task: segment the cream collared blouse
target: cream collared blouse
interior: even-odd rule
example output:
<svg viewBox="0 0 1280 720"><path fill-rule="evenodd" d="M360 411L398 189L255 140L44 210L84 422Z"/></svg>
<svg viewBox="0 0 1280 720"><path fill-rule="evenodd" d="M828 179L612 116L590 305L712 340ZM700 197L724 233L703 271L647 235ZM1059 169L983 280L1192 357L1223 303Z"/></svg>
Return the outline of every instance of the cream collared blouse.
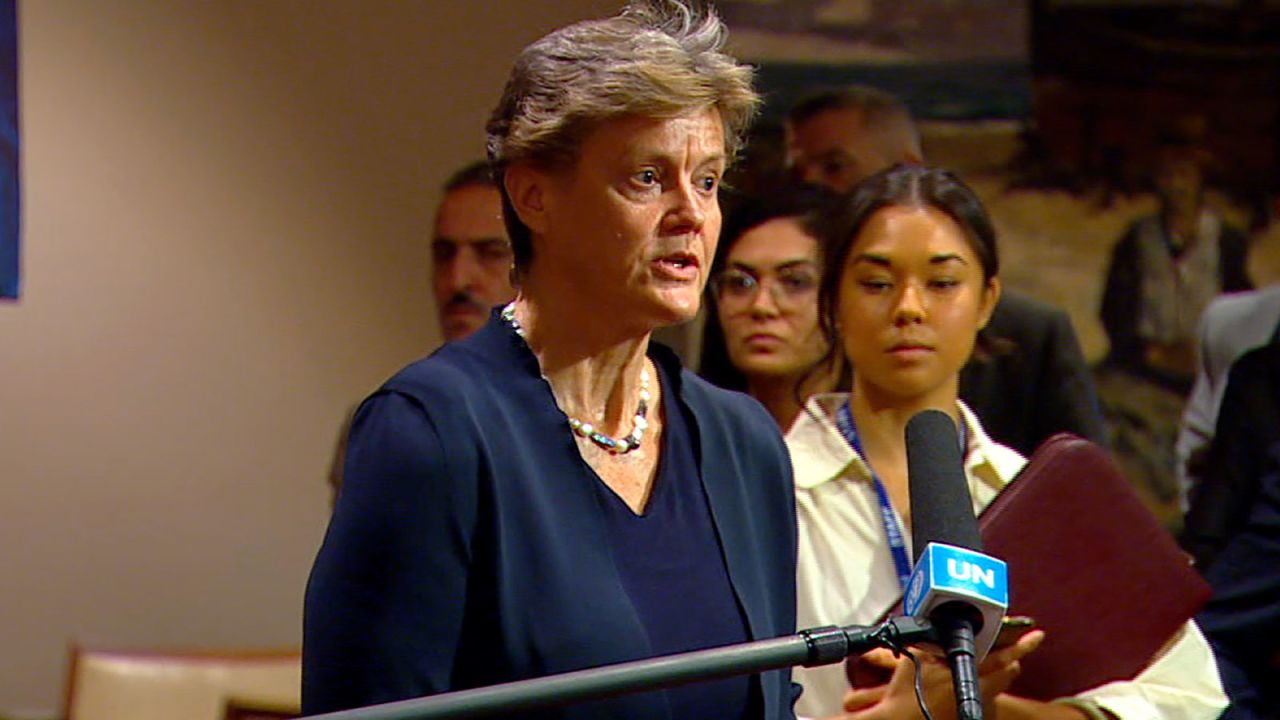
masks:
<svg viewBox="0 0 1280 720"><path fill-rule="evenodd" d="M868 466L842 437L833 418L848 394L834 393L813 396L785 436L794 467L798 527L797 628L872 623L900 599L901 589L880 517L879 504ZM1227 704L1210 647L1193 621L1188 621L1176 643L1132 681L1115 682L1081 693L1080 698L1090 700L1124 720L1210 720L1217 717ZM965 466L975 513L984 508L1026 463L1020 453L991 441L972 412L961 402L960 407L968 438ZM805 687L796 709L799 716L823 718L842 713L842 700L848 688L842 664L794 671L794 679ZM905 537L910 551L910 532Z"/></svg>

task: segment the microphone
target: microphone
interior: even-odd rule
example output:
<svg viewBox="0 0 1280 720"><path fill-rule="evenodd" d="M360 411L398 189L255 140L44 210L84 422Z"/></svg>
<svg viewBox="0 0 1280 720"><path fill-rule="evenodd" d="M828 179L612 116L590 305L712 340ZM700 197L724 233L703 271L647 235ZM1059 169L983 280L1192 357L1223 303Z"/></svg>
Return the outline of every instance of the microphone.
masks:
<svg viewBox="0 0 1280 720"><path fill-rule="evenodd" d="M906 615L933 622L952 672L959 718L966 720L982 720L982 702L978 684L977 663L991 650L1008 604L1008 579L1006 563L981 553L981 538L973 511L955 422L945 413L929 409L912 417L905 430L915 566L910 578L903 605Z"/></svg>

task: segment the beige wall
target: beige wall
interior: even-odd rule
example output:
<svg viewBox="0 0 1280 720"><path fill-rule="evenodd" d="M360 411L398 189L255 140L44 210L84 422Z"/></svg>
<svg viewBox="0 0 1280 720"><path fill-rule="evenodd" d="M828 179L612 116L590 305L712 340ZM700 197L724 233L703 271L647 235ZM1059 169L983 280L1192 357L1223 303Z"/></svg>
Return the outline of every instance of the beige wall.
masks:
<svg viewBox="0 0 1280 720"><path fill-rule="evenodd" d="M328 512L324 478L337 429L347 408L396 368L435 346L438 336L428 295L425 240L440 182L451 169L482 154L481 126L516 50L551 26L616 8L612 0L22 0L20 14L25 213L24 295L20 303L0 303L0 711L50 713L59 703L65 648L72 639L112 645L285 645L299 642L301 591ZM1091 357L1103 350L1094 314L1105 248L1139 206L1125 207L1104 226L1052 223L1053 213L1081 214L1080 203L1057 196L1004 195L983 184L1005 236L1009 282L1071 308ZM1037 273L1047 263L1073 272Z"/></svg>
<svg viewBox="0 0 1280 720"><path fill-rule="evenodd" d="M24 296L0 305L0 711L46 712L58 707L66 644L73 639L106 644L287 645L299 642L301 591L328 512L324 476L338 426L347 407L399 366L435 346L438 337L426 288L425 239L440 182L450 169L482 153L482 123L516 50L551 26L614 8L604 0L218 0L26 0L20 4L24 195Z"/></svg>

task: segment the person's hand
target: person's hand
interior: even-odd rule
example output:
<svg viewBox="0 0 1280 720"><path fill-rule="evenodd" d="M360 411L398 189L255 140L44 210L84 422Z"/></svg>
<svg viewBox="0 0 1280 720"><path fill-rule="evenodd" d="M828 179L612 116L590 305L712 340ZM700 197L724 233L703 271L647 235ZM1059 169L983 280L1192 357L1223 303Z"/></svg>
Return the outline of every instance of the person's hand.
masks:
<svg viewBox="0 0 1280 720"><path fill-rule="evenodd" d="M887 684L898 664L898 659L889 649L881 648L868 651L858 656L849 658L846 670L850 685L854 688L870 688Z"/></svg>
<svg viewBox="0 0 1280 720"><path fill-rule="evenodd" d="M878 685L856 687L845 696L844 706L850 720L901 720L922 718L914 692L915 672L911 659L906 656L894 659L891 652L877 650L865 654L857 660L858 675L868 679L892 666L888 681ZM988 716L993 718L996 706L995 697L1007 689L1020 670L1019 660L1040 645L1044 637L1043 631L1036 630L1029 633L1010 646L991 653L979 666L979 682ZM950 672L943 659L929 653L911 651L920 659L922 688L925 700L936 720L955 718L954 691Z"/></svg>
<svg viewBox="0 0 1280 720"><path fill-rule="evenodd" d="M1019 660L1032 652L1042 644L1046 633L1038 628L1028 632L1011 645L992 651L979 666L979 674L981 679L985 681L988 675L996 673L1012 665L1017 665Z"/></svg>
<svg viewBox="0 0 1280 720"><path fill-rule="evenodd" d="M903 720L922 717L914 693L915 669L911 659L906 656L895 658L888 652L875 651L874 655L863 662L862 667L866 672L872 669L884 670L888 661L893 663L887 683L868 687L860 686L851 690L844 699L844 707L850 720ZM925 698L936 720L942 720L938 713L944 703L954 708L954 699L949 697L952 693L950 672L942 659L931 653L911 650L920 661L921 683Z"/></svg>

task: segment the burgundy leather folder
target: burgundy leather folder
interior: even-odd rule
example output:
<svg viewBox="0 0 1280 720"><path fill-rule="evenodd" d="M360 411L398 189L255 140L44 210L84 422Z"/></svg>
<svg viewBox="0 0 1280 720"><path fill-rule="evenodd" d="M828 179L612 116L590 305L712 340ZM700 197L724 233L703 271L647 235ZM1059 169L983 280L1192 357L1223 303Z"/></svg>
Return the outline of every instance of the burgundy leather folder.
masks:
<svg viewBox="0 0 1280 720"><path fill-rule="evenodd" d="M1045 700L1069 695L1115 680L1133 678L1208 599L1212 590L1191 565L1189 557L1143 503L1107 452L1092 442L1063 433L1048 439L1031 457L1021 473L997 495L979 517L985 552L1009 564L1010 615L1030 615L1047 632L1043 645L1021 661L1023 670L1010 690L1015 694Z"/></svg>
<svg viewBox="0 0 1280 720"><path fill-rule="evenodd" d="M1010 603L1007 615L1030 615L1047 634L1042 646L1022 659L1022 671L1009 691L1016 695L1044 700L1071 695L1113 681L1135 677L1209 598L1210 588L1190 564L1190 560L1137 495L1107 452L1093 443L1069 434L1058 434L1046 441L1031 457L1021 473L998 494L978 518L986 554L1008 562Z"/></svg>

